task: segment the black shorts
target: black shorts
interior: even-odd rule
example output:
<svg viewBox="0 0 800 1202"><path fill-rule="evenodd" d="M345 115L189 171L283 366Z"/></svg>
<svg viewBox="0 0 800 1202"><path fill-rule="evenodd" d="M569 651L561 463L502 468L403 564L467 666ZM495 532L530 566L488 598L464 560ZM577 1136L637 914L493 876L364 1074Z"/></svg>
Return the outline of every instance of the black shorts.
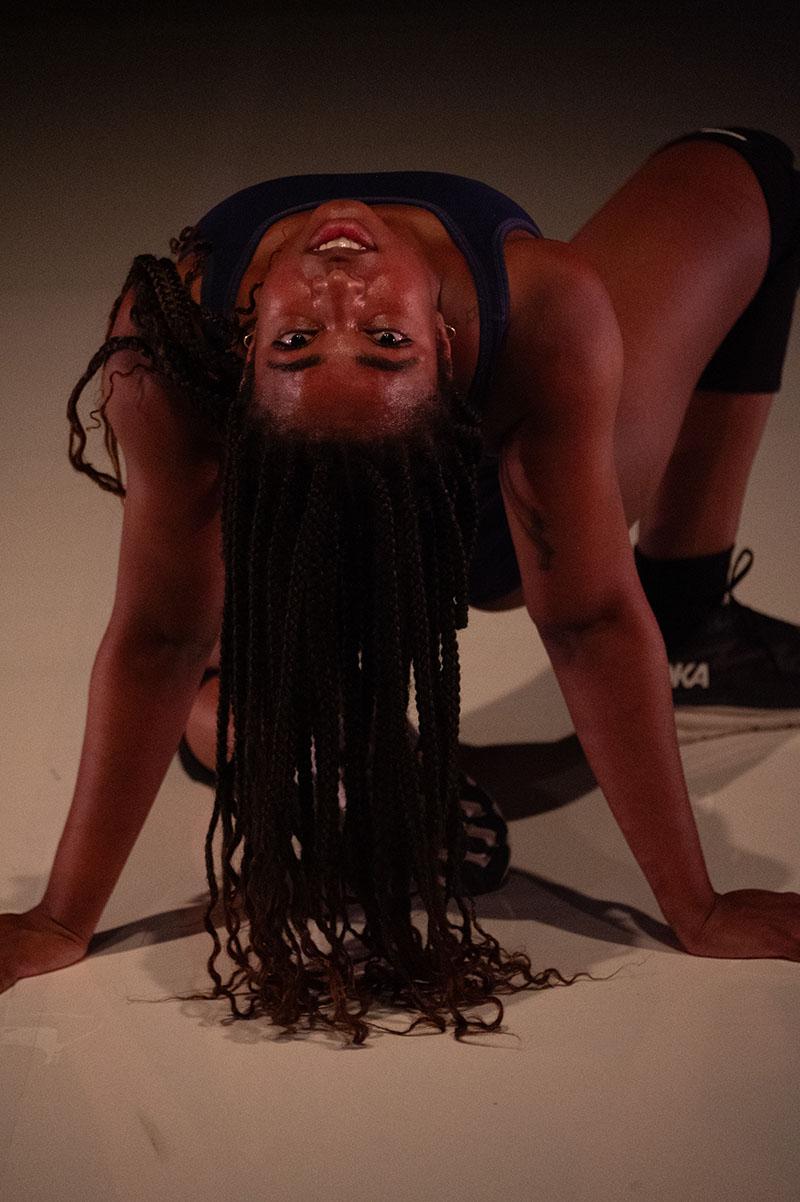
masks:
<svg viewBox="0 0 800 1202"><path fill-rule="evenodd" d="M743 127L726 127L722 129L705 128L676 138L659 149L687 140L713 140L729 146L745 158L756 175L765 197L771 224L771 247L767 270L760 287L708 363L697 384L697 389L747 393L776 393L780 388L794 305L800 277L800 173L793 168L794 157L790 148L774 135Z"/></svg>

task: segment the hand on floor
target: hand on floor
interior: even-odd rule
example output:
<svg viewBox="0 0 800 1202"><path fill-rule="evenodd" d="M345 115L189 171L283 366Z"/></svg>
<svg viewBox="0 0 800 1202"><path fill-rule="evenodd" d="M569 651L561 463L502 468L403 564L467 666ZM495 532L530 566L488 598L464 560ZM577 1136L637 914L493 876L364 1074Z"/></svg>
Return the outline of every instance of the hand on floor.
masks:
<svg viewBox="0 0 800 1202"><path fill-rule="evenodd" d="M84 958L89 942L68 931L37 906L27 912L0 914L0 994L8 989L18 980L64 968Z"/></svg>
<svg viewBox="0 0 800 1202"><path fill-rule="evenodd" d="M779 958L800 961L800 894L792 892L775 892L756 889L743 889L716 895L715 904L699 929L690 933L676 929L676 933L686 951L699 956L726 958Z"/></svg>

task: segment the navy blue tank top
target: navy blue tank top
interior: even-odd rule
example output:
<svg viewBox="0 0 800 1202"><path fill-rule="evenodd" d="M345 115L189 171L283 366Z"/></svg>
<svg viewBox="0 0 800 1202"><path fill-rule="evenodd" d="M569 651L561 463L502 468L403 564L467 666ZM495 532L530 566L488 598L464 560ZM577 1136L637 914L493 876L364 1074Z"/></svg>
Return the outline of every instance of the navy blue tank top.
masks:
<svg viewBox="0 0 800 1202"><path fill-rule="evenodd" d="M505 194L477 180L442 172L407 171L399 172L306 174L269 180L240 190L211 209L197 224L197 234L211 246L204 264L201 297L203 305L231 317L240 283L260 241L269 226L288 215L314 208L331 199L355 199L367 204L409 204L429 210L437 216L465 258L473 277L479 305L480 338L478 360L468 400L480 412L487 393L508 322L509 296L502 241L511 230L523 229L540 238L542 233L528 213Z"/></svg>

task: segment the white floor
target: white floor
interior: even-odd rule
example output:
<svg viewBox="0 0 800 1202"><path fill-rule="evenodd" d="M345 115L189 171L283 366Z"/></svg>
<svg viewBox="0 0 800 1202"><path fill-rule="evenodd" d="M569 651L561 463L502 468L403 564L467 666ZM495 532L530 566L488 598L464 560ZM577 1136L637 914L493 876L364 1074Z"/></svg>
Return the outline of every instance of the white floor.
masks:
<svg viewBox="0 0 800 1202"><path fill-rule="evenodd" d="M102 919L92 955L72 969L20 983L0 997L0 1197L5 1202L209 1202L230 1197L255 1202L619 1202L795 1202L800 1194L800 963L695 959L670 947L657 905L579 756L540 642L524 611L495 615L473 612L462 640L464 759L509 815L514 869L504 890L479 901L478 912L505 948L528 950L534 966L606 978L507 998L503 1033L459 1045L450 1034L376 1035L358 1049L322 1034L286 1040L262 1022L222 1024L228 1005L152 1001L207 986L203 848L212 795L172 765L146 827ZM360 36L338 37L333 6L318 46L293 5L268 5L257 36L203 37L187 25L109 24L85 50L69 19L26 41L27 60L12 56L17 152L2 181L11 198L2 260L1 629L0 911L25 910L40 898L72 794L81 743L89 675L113 596L121 507L67 464L66 396L101 339L106 316L134 253L166 253L167 237L236 187L275 175L332 170L442 169L486 180L530 208L550 237L566 238L643 157L671 135L721 120L774 129L788 138L796 60L780 24L721 13L716 36L704 39L666 14L607 32L608 5L552 6L499 23L491 5L474 37L467 6L427 6L410 44L391 7L383 14L392 43L365 57ZM800 889L800 733L737 736L684 747L686 771L711 875L716 888ZM753 472L739 543L754 548L756 563L737 596L756 607L800 623L797 468L800 445L800 342L795 328L784 387Z"/></svg>
<svg viewBox="0 0 800 1202"><path fill-rule="evenodd" d="M526 948L535 967L608 978L507 998L503 1034L459 1046L450 1035L373 1036L366 1047L346 1049L324 1034L282 1040L263 1022L222 1025L226 1005L146 1001L207 986L209 940L199 921L206 886L202 851L212 795L172 765L150 819L103 917L94 954L69 970L20 983L0 998L0 1196L20 1202L219 1198L454 1201L537 1196L552 1202L623 1198L786 1202L797 1197L800 1045L800 965L781 961L716 961L693 958L669 947L657 905L570 739L570 725L535 630L523 610L496 615L474 612L461 638L464 686L462 740L467 764L495 794L512 819L513 872L503 891L480 900L478 912L506 948ZM64 394L63 356L37 357L32 297L12 296L9 336L28 365L7 410L2 491L5 588L3 596L3 837L0 858L0 910L22 910L39 899L71 796L80 747L89 672L112 597L120 506L70 470L61 405L25 409L23 393ZM800 828L796 820L800 736L783 732L732 737L685 747L685 765L715 887L800 888ZM754 546L758 558L739 598L800 622L794 470L799 437L788 417L794 383L788 384L755 466L739 542ZM74 308L90 318L100 299L75 294ZM68 308L62 294L45 320Z"/></svg>

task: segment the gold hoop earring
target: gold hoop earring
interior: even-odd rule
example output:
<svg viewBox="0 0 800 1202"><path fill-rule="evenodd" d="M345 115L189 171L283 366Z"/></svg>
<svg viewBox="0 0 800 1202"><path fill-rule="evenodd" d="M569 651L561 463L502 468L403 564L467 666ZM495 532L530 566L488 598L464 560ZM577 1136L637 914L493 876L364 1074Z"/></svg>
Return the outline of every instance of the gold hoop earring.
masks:
<svg viewBox="0 0 800 1202"><path fill-rule="evenodd" d="M243 336L242 341L245 348L249 348L253 342L254 336L253 332L248 332Z"/></svg>

